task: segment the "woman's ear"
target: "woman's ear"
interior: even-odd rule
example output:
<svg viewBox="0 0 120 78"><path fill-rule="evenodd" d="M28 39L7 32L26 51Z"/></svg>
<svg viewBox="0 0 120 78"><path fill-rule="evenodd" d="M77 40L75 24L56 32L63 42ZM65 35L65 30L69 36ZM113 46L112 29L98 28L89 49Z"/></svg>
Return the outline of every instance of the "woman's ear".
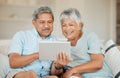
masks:
<svg viewBox="0 0 120 78"><path fill-rule="evenodd" d="M83 23L81 21L79 24L79 30L82 31L83 25Z"/></svg>
<svg viewBox="0 0 120 78"><path fill-rule="evenodd" d="M81 21L79 24L80 28L83 28L83 23Z"/></svg>

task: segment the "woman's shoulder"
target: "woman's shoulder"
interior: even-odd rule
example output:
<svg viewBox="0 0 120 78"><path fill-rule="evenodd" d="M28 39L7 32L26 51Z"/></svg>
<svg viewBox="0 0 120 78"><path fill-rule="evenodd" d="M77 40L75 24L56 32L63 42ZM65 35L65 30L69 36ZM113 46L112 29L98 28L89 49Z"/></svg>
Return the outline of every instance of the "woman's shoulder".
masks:
<svg viewBox="0 0 120 78"><path fill-rule="evenodd" d="M83 35L84 36L88 38L92 37L96 37L98 35L94 32L84 32Z"/></svg>

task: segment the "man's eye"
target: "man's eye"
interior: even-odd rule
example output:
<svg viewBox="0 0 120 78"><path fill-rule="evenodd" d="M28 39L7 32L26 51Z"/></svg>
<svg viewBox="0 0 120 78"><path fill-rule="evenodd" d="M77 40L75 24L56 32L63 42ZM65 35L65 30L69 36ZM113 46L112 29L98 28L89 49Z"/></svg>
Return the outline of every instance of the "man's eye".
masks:
<svg viewBox="0 0 120 78"><path fill-rule="evenodd" d="M40 21L41 24L45 23L43 22L45 21Z"/></svg>

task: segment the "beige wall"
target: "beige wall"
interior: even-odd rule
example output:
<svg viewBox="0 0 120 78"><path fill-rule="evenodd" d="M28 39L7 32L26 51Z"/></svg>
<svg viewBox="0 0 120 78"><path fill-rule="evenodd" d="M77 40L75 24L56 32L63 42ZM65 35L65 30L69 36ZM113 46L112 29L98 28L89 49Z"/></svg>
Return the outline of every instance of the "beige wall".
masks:
<svg viewBox="0 0 120 78"><path fill-rule="evenodd" d="M42 2L43 3L37 2L40 3L36 5L42 4L40 5L46 5L51 6L52 10L53 9L55 16L55 23L54 30L53 34L57 37L62 38L64 38L62 34L61 33L60 25L59 20L59 16L62 10L72 7L76 8L80 11L82 18L82 19L84 23L84 31L88 31L89 32L93 31L97 33L103 41L105 41L109 39L113 39L115 42L115 14L114 12L116 7L115 6L115 0L50 0L49 2L45 2L49 0L42 1L44 0L41 0ZM1 17L0 20L0 39L5 38L11 38L12 35L19 30L24 29L31 29L32 27L31 21L32 17L30 16L35 8L39 6L33 6L37 3L28 2L31 4L27 4L28 6L25 5L25 2L24 4L24 8L26 8L25 10L21 8L19 9L21 10L19 14L18 12L18 16L12 15L11 14L12 20L11 19L9 20L14 22L8 22L6 25L6 20L1 20ZM7 27L8 28L10 28L6 30L8 31L5 31ZM17 21L13 21L15 20L13 19L17 19ZM28 9L28 11L24 11L27 9ZM1 16L0 14L0 17L4 16L3 15ZM24 15L19 15L22 13L22 14ZM29 0L32 1L34 0ZM18 5L17 2L16 4ZM1 15L1 10L0 13ZM20 3L19 5L21 5ZM23 13L27 13L25 14ZM8 19L7 21L9 21ZM7 33L8 32L10 33Z"/></svg>
<svg viewBox="0 0 120 78"><path fill-rule="evenodd" d="M81 13L82 19L84 23L84 31L93 32L93 31L97 33L100 36L101 40L105 41L109 39L113 39L115 42L116 36L115 30L116 26L115 9L116 9L115 4L115 0L76 0L72 1L74 0L69 0L69 4L68 1L62 1L58 0L56 4L57 8L57 13L55 14L59 14L57 15L57 19L59 15L61 11L65 9L65 8L74 7L78 9L79 9L80 13Z"/></svg>

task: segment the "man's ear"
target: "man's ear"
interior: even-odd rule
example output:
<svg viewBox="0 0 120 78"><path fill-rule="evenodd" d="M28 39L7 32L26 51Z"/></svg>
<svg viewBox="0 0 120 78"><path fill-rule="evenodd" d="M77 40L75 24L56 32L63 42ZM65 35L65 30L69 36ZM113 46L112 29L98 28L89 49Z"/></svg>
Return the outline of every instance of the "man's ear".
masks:
<svg viewBox="0 0 120 78"><path fill-rule="evenodd" d="M36 21L34 20L32 20L32 23L35 27L36 25Z"/></svg>

